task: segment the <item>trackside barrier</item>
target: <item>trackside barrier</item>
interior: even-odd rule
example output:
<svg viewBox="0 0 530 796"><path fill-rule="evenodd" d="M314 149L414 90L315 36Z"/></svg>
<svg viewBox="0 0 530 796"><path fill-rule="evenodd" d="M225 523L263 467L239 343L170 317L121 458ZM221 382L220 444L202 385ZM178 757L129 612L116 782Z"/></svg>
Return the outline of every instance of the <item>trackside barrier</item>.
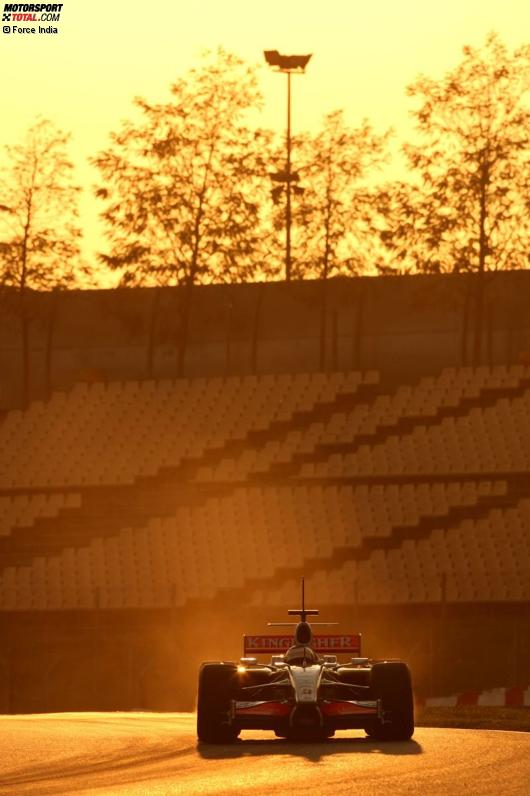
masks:
<svg viewBox="0 0 530 796"><path fill-rule="evenodd" d="M525 707L530 706L530 687L515 686L508 688L497 688L481 691L467 691L455 695L440 697L432 697L422 700L418 700L419 704L428 707L451 707L468 705L510 707Z"/></svg>

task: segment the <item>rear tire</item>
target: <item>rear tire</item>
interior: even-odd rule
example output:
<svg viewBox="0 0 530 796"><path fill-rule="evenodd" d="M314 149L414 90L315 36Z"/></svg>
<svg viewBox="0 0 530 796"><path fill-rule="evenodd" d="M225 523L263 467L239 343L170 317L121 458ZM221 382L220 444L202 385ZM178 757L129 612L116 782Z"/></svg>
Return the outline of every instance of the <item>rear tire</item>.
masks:
<svg viewBox="0 0 530 796"><path fill-rule="evenodd" d="M239 734L239 730L230 724L230 715L231 699L233 698L236 670L235 666L218 663L208 663L202 665L199 674L197 709L197 734L199 741L213 744L230 743L234 742Z"/></svg>
<svg viewBox="0 0 530 796"><path fill-rule="evenodd" d="M370 681L371 699L381 699L384 721L374 719L364 727L367 735L378 740L409 740L414 733L414 717L412 688L410 671L405 663L399 662L375 663L372 668Z"/></svg>

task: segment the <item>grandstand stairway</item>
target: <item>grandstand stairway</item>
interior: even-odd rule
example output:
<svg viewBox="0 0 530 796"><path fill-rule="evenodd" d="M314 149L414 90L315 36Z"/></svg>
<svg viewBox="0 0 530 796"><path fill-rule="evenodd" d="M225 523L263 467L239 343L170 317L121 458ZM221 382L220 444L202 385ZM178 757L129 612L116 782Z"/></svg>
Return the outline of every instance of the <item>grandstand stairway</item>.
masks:
<svg viewBox="0 0 530 796"><path fill-rule="evenodd" d="M501 399L511 399L523 396L526 391L530 389L530 376L521 380L518 384L508 387L504 386L492 387L483 385L476 396L463 396L455 406L441 406L431 415L410 415L399 418L396 423L381 423L374 432L358 434L353 441L342 443L318 443L311 453L296 453L289 463L273 463L266 473L258 473L250 476L256 480L285 478L296 476L305 463L325 462L333 454L352 454L364 445L371 446L383 442L392 436L401 436L409 433L419 427L435 427L445 418L465 417L472 409L481 409L493 406ZM322 412L317 419L323 419L327 416ZM337 406L333 412L340 411L342 407ZM361 399L357 404L364 403ZM492 472L492 478L497 476Z"/></svg>
<svg viewBox="0 0 530 796"><path fill-rule="evenodd" d="M423 539L427 539L433 530L445 530L456 526L466 520L476 521L489 515L492 511L516 507L530 492L530 477L526 479L515 479L513 485L507 484L508 488L504 494L489 494L479 496L476 505L454 506L442 514L420 516L418 523L407 525L395 525L388 536L374 535L364 536L360 545L336 547L329 557L307 558L297 566L287 565L277 569L272 577L257 577L249 578L242 587L221 589L217 597L224 603L238 605L250 594L256 591L267 593L274 592L278 582L297 581L303 576L308 580L316 573L335 571L347 562L359 562L367 560L375 551L386 551L399 548L404 542L416 542Z"/></svg>
<svg viewBox="0 0 530 796"><path fill-rule="evenodd" d="M495 407L500 400L521 400L530 387L530 377L519 370L515 376L507 372L494 384L489 372L466 390L460 386L445 398L441 391L432 403L422 404L423 414L416 414L407 406L394 422L381 421L385 407L373 411L372 431L354 431L348 443L327 443L311 438L311 450L301 453L286 445L288 462L273 462L264 470L252 465L231 471L232 475L225 477L222 463L251 451L261 452L272 443L284 444L295 431L305 435L317 425L327 434L327 426L339 413L348 416L363 406L369 413L378 401L389 404L399 395L399 387L393 392L372 377L352 379L352 390L339 386L348 382L339 380L324 400L318 395L302 409L280 409L279 417L268 414L269 420L260 428L249 423L244 434L237 436L239 425L234 423L232 436L227 435L221 445L205 444L199 456L184 454L176 465L160 465L154 474L137 473L130 483L99 484L58 484L47 487L23 486L0 490L3 495L75 493L81 497L80 505L66 505L53 516L36 516L31 524L17 523L9 534L0 536L0 572L27 567L36 559L59 557L65 550L90 547L94 541L108 540L138 529L150 530L155 520L165 518L175 523L167 532L179 535L177 513L186 507L197 512L240 491L285 485L294 490L328 485L375 485L470 484L477 492L476 500L468 505L449 504L441 511L422 512L413 522L390 522L389 531L367 530L357 544L336 543L332 528L322 528L322 535L330 546L328 552L317 556L297 553L286 566L280 554L275 560L274 569L262 577L259 567L245 575L235 588L220 580L214 587L225 600L239 599L250 590L269 590L280 580L336 570L348 562L366 562L373 554L398 549L404 544L421 542L440 529L449 530L468 520L474 524L494 513L517 508L530 494L530 473L524 470L458 471L457 461L451 472L436 472L385 474L359 472L340 478L324 472L318 477L304 478L303 464L326 461L332 455L350 454L362 446L373 446L393 437L402 438L419 426L435 428L448 418L464 418L475 410ZM201 543L209 556L216 556L209 528ZM481 484L504 482L505 488L478 495ZM435 380L424 379L424 393L437 391ZM209 527L203 522L217 523L203 518L191 531ZM157 388L150 383L149 389L153 394ZM197 599L191 594L184 602ZM264 503L260 511L268 511Z"/></svg>
<svg viewBox="0 0 530 796"><path fill-rule="evenodd" d="M176 493L174 486L158 482L130 486L97 487L81 489L82 501L80 508L62 508L54 518L39 517L29 527L18 527L8 536L0 537L0 572L8 566L23 566L38 556L52 555L67 547L76 547L86 545L95 537L108 537L118 534L123 527L143 527L154 517L172 516L178 506L186 505L193 506L203 502L206 494L220 494L226 491L226 487L214 486L210 489L188 489L184 483Z"/></svg>
<svg viewBox="0 0 530 796"><path fill-rule="evenodd" d="M160 468L155 476L138 476L133 484L86 487L81 486L73 488L82 494L82 504L78 509L70 508L60 510L56 518L37 518L30 527L17 527L14 533L0 538L0 571L9 566L20 566L28 563L36 556L53 554L66 547L86 545L92 538L115 535L124 527L141 527L154 517L171 516L179 505L199 505L207 497L224 494L233 488L234 484L210 484L192 485L188 484L200 467L214 466L224 459L250 449L259 449L268 442L282 439L291 431L325 419L336 412L368 402L381 393L380 387L373 383L362 383L353 393L339 393L334 401L317 402L311 409L293 413L291 419L274 421L266 428L248 432L244 438L228 440L222 447L207 448L201 457L185 457L178 466ZM2 490L3 494L18 494L18 489ZM32 490L37 495L42 490ZM54 490L46 490L46 495Z"/></svg>

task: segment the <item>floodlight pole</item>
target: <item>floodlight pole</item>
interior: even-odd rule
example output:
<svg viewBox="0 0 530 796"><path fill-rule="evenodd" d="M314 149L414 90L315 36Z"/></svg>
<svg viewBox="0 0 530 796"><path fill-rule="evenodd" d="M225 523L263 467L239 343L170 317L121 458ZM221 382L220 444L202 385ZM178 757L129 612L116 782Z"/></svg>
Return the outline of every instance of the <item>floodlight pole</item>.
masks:
<svg viewBox="0 0 530 796"><path fill-rule="evenodd" d="M286 201L286 247L285 258L286 272L285 271L286 281L290 281L292 272L291 249L291 225L292 221L291 204L291 70L286 72L287 78L287 153L286 174L287 178Z"/></svg>
<svg viewBox="0 0 530 796"><path fill-rule="evenodd" d="M282 55L277 51L264 51L266 62L277 71L287 74L287 101L286 168L284 174L272 178L286 183L286 221L285 244L285 281L291 281L292 271L291 239L292 207L291 201L292 191L291 183L293 179L298 179L298 175L292 175L291 155L291 76L293 72L303 74L311 55L297 56L288 56Z"/></svg>

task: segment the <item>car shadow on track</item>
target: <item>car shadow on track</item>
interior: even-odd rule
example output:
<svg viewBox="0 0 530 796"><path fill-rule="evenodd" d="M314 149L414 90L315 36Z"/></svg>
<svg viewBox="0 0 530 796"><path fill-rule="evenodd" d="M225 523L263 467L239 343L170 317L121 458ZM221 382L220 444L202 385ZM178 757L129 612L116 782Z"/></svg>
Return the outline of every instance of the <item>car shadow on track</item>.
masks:
<svg viewBox="0 0 530 796"><path fill-rule="evenodd" d="M423 750L420 744L414 740L393 742L389 741L382 742L366 737L340 737L325 741L307 742L290 741L283 739L239 739L233 744L212 745L201 743L197 743L197 749L200 756L205 759L226 759L244 757L270 755L280 755L299 756L315 762L334 754L348 754L352 753L371 754L376 753L388 755L413 755L422 754Z"/></svg>

